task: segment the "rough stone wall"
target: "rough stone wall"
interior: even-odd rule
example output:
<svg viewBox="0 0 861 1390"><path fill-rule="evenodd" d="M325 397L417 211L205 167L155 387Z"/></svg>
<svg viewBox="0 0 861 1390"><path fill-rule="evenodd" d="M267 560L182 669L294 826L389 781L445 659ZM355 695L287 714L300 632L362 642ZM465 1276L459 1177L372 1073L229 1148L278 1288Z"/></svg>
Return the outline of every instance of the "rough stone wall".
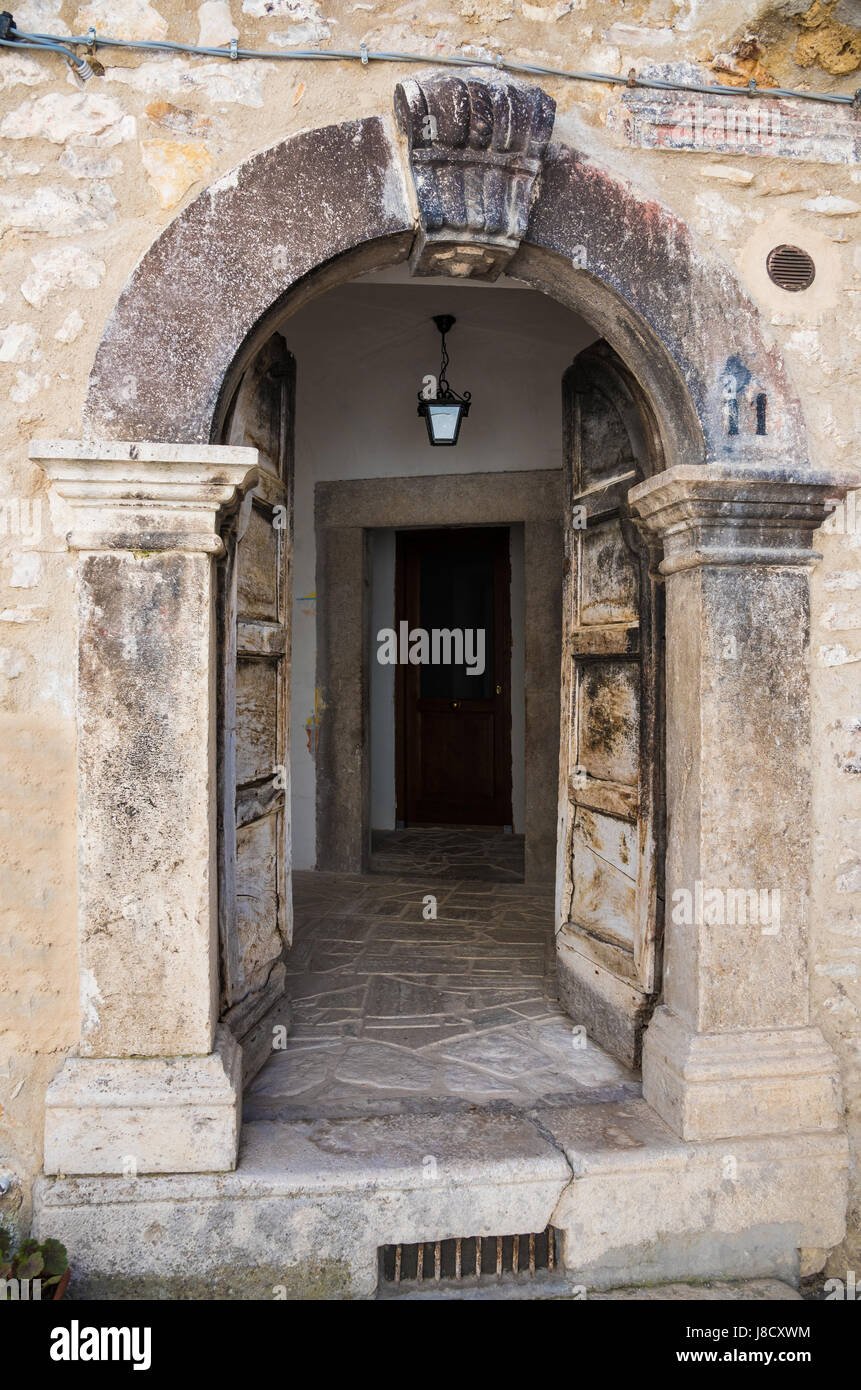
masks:
<svg viewBox="0 0 861 1390"><path fill-rule="evenodd" d="M390 111L394 84L414 70L406 65L212 60L101 50L102 72L81 89L58 56L0 51L0 502L0 709L3 756L0 838L4 887L0 946L6 985L0 1046L0 1163L27 1183L39 1167L44 1087L78 1037L78 999L75 914L73 568L38 468L26 458L31 437L78 436L87 377L106 318L134 264L180 208L250 153L304 129ZM742 278L782 353L804 409L814 464L851 467L861 415L858 297L861 293L861 250L852 239L861 205L861 173L853 161L858 119L845 108L792 105L783 137L727 121L714 103L668 106L651 95L597 84L545 80L558 109L555 135L671 209ZM14 11L19 28L61 34L97 29L112 36L265 47L285 53L292 47L395 49L487 59L500 51L514 61L615 72L658 70L660 75L849 92L861 84L861 49L851 0L781 0L758 7L721 0L647 0L628 6L589 0L466 0L353 3L348 0L207 0L198 7L169 0L93 0L88 5L32 0ZM855 1154L861 1149L861 501L821 543L825 558L814 579L813 671L816 845L811 903L813 999L817 1020L842 1057ZM776 289L763 270L766 251L787 241L811 252L818 271L812 289L796 296ZM856 1166L850 1241L832 1262L835 1274L861 1260L861 1174ZM25 1219L28 1199L14 1186L4 1204Z"/></svg>

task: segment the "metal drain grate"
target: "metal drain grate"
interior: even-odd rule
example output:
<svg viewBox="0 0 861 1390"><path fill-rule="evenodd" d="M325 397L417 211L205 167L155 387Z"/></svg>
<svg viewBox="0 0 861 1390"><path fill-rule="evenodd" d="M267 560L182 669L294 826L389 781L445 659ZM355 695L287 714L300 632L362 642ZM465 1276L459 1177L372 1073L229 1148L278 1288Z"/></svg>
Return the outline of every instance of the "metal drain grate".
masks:
<svg viewBox="0 0 861 1390"><path fill-rule="evenodd" d="M772 281L785 290L792 291L801 291L806 289L812 284L815 277L815 264L810 254L798 247L785 244L774 248L769 254L766 261L767 272Z"/></svg>
<svg viewBox="0 0 861 1390"><path fill-rule="evenodd" d="M434 1242L390 1245L379 1248L380 1280L383 1285L415 1287L509 1279L531 1279L540 1273L554 1271L556 1264L556 1231L549 1225L544 1232L517 1235L450 1238Z"/></svg>

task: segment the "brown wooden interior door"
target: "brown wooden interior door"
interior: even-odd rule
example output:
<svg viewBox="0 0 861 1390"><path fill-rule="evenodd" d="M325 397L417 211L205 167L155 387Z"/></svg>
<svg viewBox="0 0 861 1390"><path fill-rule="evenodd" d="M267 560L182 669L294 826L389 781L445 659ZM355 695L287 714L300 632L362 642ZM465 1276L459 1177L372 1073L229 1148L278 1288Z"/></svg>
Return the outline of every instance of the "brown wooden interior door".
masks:
<svg viewBox="0 0 861 1390"><path fill-rule="evenodd" d="M563 379L567 511L564 597L560 780L560 833L557 881L557 948L560 994L570 1014L599 1042L631 1065L638 1065L642 1031L649 1017L657 984L657 951L661 927L663 811L661 794L662 728L662 588L645 545L628 518L627 493L643 477L648 449L622 362L604 343L581 352Z"/></svg>
<svg viewBox="0 0 861 1390"><path fill-rule="evenodd" d="M509 529L505 528L455 528L399 532L397 551L397 631L406 622L409 632L485 631L484 671L470 675L466 664L403 664L398 666L398 819L407 824L506 826L511 824L510 611ZM444 638L436 655L445 656Z"/></svg>

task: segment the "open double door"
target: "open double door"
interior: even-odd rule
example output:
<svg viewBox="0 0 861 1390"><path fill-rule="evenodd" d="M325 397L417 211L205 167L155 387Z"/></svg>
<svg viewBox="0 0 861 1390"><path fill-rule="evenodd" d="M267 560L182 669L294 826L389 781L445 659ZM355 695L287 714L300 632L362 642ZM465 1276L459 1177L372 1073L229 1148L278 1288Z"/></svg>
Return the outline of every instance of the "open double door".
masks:
<svg viewBox="0 0 861 1390"><path fill-rule="evenodd" d="M646 435L633 384L619 358L603 342L582 352L563 378L566 493L556 930L560 993L568 1012L597 1041L634 1066L657 988L662 907L663 591L651 557L627 514L627 493L654 465L655 443ZM223 1014L245 1042L283 990L283 952L291 937L289 747L289 672L293 433L295 362L279 335L272 336L241 380L228 411L222 442L253 445L261 452L261 479L227 523L220 583L221 661L220 676L219 898Z"/></svg>

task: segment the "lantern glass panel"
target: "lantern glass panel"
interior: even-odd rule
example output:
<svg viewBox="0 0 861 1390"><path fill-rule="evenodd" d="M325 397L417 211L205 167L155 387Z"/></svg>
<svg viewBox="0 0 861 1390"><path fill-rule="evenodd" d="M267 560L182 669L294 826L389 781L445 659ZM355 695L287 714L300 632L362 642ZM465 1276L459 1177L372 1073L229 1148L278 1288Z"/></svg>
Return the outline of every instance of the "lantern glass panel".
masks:
<svg viewBox="0 0 861 1390"><path fill-rule="evenodd" d="M439 445L446 444L453 444L457 438L462 408L461 404L441 404L429 402L427 409L428 425L432 443Z"/></svg>

